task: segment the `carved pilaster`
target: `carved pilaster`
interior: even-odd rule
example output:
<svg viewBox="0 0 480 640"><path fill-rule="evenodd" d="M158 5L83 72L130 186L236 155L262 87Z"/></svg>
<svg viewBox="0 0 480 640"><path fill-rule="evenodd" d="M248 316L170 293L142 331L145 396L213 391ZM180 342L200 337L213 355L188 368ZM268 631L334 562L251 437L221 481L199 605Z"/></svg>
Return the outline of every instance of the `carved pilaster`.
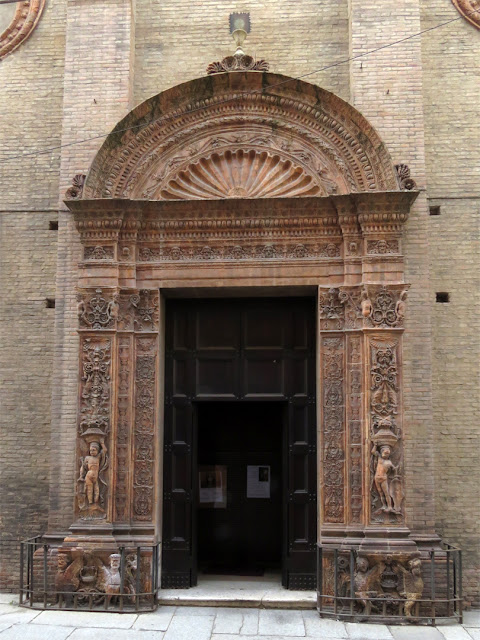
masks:
<svg viewBox="0 0 480 640"><path fill-rule="evenodd" d="M129 491L131 467L130 463L131 441L133 376L133 335L120 334L118 338L117 390L116 452L115 473L114 519L118 522L128 521L129 516L130 493Z"/></svg>
<svg viewBox="0 0 480 640"><path fill-rule="evenodd" d="M359 524L363 522L363 479L364 475L363 470L363 403L364 391L363 368L363 340L361 334L348 334L347 339L347 405L346 409L347 421L347 453L349 522L353 524Z"/></svg>
<svg viewBox="0 0 480 640"><path fill-rule="evenodd" d="M80 520L102 520L110 517L108 505L110 489L109 464L109 446L111 426L112 366L112 336L83 334L80 341L80 376L77 451L78 457L77 496L76 507Z"/></svg>
<svg viewBox="0 0 480 640"><path fill-rule="evenodd" d="M388 525L402 524L404 520L404 505L403 441L401 395L401 335L397 334L374 332L367 335L368 352L369 358L368 364L370 379L368 394L369 422L370 480L370 522Z"/></svg>
<svg viewBox="0 0 480 640"><path fill-rule="evenodd" d="M344 361L345 355L344 336L340 335L330 336L321 336L322 406L322 459L323 489L322 493L323 517L323 523L345 523L345 518L345 415L345 403L344 386L345 370Z"/></svg>

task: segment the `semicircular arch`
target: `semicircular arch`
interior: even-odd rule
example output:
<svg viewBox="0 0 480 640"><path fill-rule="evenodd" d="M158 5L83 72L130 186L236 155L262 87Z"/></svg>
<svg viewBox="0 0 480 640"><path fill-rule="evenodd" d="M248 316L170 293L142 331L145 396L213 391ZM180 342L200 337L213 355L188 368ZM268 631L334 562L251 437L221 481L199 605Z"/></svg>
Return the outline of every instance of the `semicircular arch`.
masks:
<svg viewBox="0 0 480 640"><path fill-rule="evenodd" d="M122 198L155 200L324 196L357 192L388 191L399 189L394 165L386 148L376 131L356 109L335 95L314 85L276 74L253 72L230 72L193 80L156 95L138 106L125 117L108 136L93 161L83 189L83 198Z"/></svg>

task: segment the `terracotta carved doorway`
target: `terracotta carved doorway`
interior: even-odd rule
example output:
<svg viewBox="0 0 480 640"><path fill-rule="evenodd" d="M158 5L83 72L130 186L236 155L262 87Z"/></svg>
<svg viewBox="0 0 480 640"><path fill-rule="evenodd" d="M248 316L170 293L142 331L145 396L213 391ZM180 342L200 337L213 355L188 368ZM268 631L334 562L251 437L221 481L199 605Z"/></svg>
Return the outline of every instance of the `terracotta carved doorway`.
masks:
<svg viewBox="0 0 480 640"><path fill-rule="evenodd" d="M315 300L306 298L274 299L221 299L166 301L166 336L162 584L164 588L192 586L196 583L199 517L196 509L203 496L219 503L233 497L228 490L229 476L236 474L243 465L244 473L258 473L257 483L244 477L242 505L249 502L248 495L267 488L259 483L282 478L281 503L285 530L281 532L283 585L293 589L306 589L315 587L315 554L317 519L316 494L315 321ZM266 462L260 463L262 434L257 437L258 451L250 451L252 465L247 465L247 454L240 461L226 460L226 464L197 464L208 461L198 457L198 419L212 423L216 405L217 421L231 414L234 432L224 442L239 440L239 412L260 426L262 415L273 414L279 431L284 430L284 443L263 454ZM242 488L231 478L238 499ZM207 443L203 440L201 454L205 456ZM281 471L276 468L279 454L281 458ZM212 454L211 463L220 460ZM272 492L266 501L276 499ZM266 432L273 427L265 424Z"/></svg>

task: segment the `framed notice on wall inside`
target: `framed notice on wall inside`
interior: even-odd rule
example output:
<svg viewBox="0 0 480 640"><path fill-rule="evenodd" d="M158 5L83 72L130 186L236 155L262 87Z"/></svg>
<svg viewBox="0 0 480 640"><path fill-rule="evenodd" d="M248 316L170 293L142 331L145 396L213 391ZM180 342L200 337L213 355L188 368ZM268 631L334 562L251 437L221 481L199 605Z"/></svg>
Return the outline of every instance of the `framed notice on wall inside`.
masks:
<svg viewBox="0 0 480 640"><path fill-rule="evenodd" d="M199 502L200 508L227 508L227 467L223 465L208 466L204 465L199 465Z"/></svg>
<svg viewBox="0 0 480 640"><path fill-rule="evenodd" d="M247 498L270 498L270 465L247 465Z"/></svg>

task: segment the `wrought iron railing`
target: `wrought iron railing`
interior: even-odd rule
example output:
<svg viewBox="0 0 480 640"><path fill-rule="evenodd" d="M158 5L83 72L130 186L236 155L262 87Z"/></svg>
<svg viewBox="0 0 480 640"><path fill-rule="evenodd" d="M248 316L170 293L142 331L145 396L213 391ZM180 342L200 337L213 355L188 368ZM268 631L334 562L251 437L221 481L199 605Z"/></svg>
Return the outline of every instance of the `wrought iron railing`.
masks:
<svg viewBox="0 0 480 640"><path fill-rule="evenodd" d="M394 552L382 557L373 553L360 553L354 549L334 548L317 545L317 608L321 617L356 622L411 623L433 625L440 621L448 620L462 623L462 557L460 549L445 543L441 548L433 549L416 557Z"/></svg>
<svg viewBox="0 0 480 640"><path fill-rule="evenodd" d="M126 612L154 611L158 607L160 545L119 546L116 550L100 550L60 549L47 543L42 536L37 536L24 541L20 545L20 587L19 602L21 606L39 609L49 609Z"/></svg>

